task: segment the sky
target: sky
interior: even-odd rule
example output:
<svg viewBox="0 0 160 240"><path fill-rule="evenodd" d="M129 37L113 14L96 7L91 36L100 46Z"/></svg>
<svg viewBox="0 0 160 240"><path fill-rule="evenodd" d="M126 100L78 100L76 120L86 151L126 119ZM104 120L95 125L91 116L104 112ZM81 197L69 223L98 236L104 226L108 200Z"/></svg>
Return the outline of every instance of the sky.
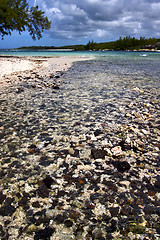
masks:
<svg viewBox="0 0 160 240"><path fill-rule="evenodd" d="M60 46L76 44L87 44L89 40L96 42L104 42L116 40L121 36L122 37L129 36L138 38L142 36L146 38L153 37L160 38L160 0L28 0L29 5L32 6L38 5L40 9L44 11L46 16L52 21L51 30L43 32L43 37L41 40L33 41L27 31L19 35L15 30L11 36L6 36L4 40L0 40L0 48L14 48L24 46Z"/></svg>

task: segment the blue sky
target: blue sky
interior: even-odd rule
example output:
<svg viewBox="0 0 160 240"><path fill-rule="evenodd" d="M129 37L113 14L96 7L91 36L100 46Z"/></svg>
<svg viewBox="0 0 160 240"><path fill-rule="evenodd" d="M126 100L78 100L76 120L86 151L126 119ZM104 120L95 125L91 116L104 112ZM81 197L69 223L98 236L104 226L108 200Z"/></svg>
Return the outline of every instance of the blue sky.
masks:
<svg viewBox="0 0 160 240"><path fill-rule="evenodd" d="M27 0L30 6L38 5L40 9L44 11L46 16L52 21L52 26L50 30L43 33L43 38L34 42L26 31L20 35L16 32L13 32L11 36L6 36L4 40L0 40L0 48L14 48L24 46L34 46L32 45L41 46L58 46L76 44L85 44L90 40L98 42L110 41L118 39L120 36L122 37L130 35L139 38L140 36L148 38L149 37L155 37L160 38L160 33L159 29L160 23L160 0Z"/></svg>

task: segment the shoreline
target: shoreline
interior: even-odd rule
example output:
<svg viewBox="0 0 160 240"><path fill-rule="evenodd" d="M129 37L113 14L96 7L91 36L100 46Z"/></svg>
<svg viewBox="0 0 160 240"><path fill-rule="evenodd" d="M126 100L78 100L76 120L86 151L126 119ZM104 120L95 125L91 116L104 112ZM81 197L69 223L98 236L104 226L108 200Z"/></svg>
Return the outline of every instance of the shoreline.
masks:
<svg viewBox="0 0 160 240"><path fill-rule="evenodd" d="M0 70L1 68L0 77L0 87L6 86L6 85L15 83L15 84L19 82L19 81L16 76L21 75L25 75L32 71L36 72L41 75L45 76L51 74L56 74L57 72L61 72L66 71L71 67L73 63L79 61L83 61L91 59L90 57L70 57L66 56L44 57L32 57L11 56L0 56Z"/></svg>

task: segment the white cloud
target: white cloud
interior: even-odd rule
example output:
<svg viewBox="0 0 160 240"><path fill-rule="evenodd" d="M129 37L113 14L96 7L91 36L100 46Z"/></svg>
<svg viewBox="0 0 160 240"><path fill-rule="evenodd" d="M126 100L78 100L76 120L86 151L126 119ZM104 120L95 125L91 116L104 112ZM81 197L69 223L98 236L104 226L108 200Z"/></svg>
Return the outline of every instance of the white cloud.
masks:
<svg viewBox="0 0 160 240"><path fill-rule="evenodd" d="M143 36L147 37L150 36L159 36L159 32L160 10L160 0L92 0L82 0L78 1L74 0L35 0L35 2L46 14L52 22L52 29L47 33L53 38L70 39L74 39L76 40L88 38L98 41L105 40L116 39L120 36L131 35L136 35L136 37Z"/></svg>
<svg viewBox="0 0 160 240"><path fill-rule="evenodd" d="M96 33L97 31L97 37L102 38L100 37L105 37L107 35L107 31L103 29L97 29Z"/></svg>

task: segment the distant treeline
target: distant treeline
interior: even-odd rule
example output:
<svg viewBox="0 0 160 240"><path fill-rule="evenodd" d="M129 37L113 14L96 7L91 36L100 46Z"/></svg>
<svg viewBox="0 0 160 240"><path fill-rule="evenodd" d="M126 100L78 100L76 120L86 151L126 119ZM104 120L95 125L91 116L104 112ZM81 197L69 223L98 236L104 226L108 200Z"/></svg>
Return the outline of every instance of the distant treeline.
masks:
<svg viewBox="0 0 160 240"><path fill-rule="evenodd" d="M160 50L160 39L153 38L145 39L144 37L140 37L140 39L137 39L134 37L127 36L122 39L121 37L116 41L100 43L96 43L92 41L92 42L89 41L87 45L85 47L86 50L102 50L106 49L113 50L131 50L148 49L153 49Z"/></svg>
<svg viewBox="0 0 160 240"><path fill-rule="evenodd" d="M86 45L73 45L57 47L51 46L47 46L45 47L41 46L23 47L18 49L39 50L47 50L52 49L50 50L62 49L66 50L67 49L71 49L77 51L81 51L92 50L96 51L101 50L132 50L149 49L160 50L160 39L154 38L145 39L144 37L140 37L140 39L136 39L135 37L126 36L128 37L121 38L121 36L118 40L109 42L97 43L93 41L89 41Z"/></svg>

